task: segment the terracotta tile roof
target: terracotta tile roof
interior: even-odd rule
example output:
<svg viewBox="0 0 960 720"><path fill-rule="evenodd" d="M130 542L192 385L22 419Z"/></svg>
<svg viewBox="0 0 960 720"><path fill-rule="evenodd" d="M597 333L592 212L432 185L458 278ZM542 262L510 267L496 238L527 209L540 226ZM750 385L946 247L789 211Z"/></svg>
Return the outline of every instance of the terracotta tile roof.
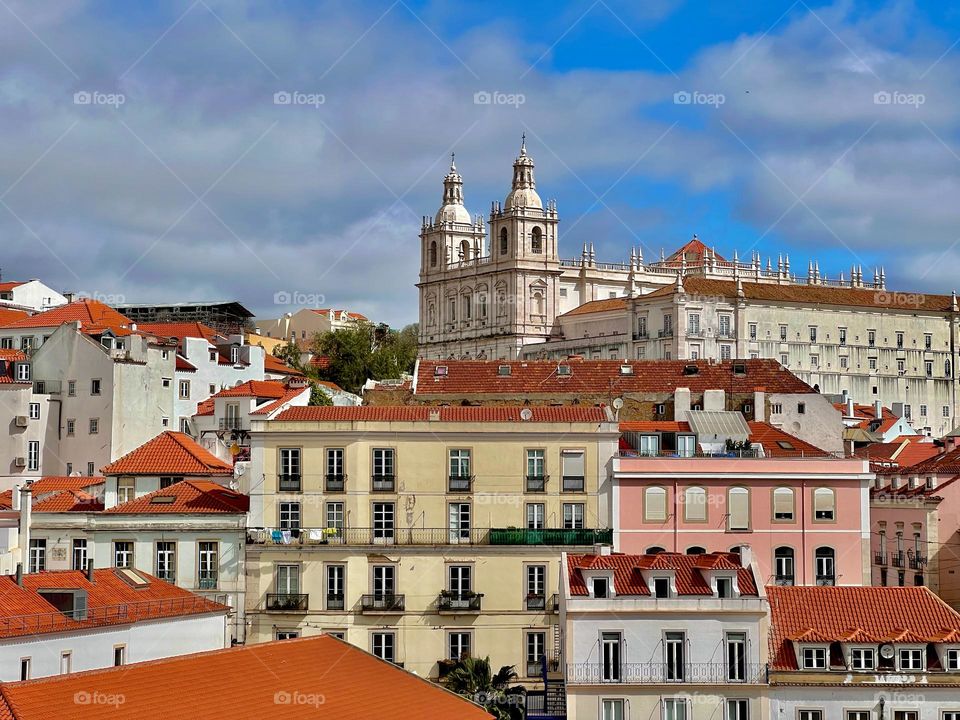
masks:
<svg viewBox="0 0 960 720"><path fill-rule="evenodd" d="M125 699L120 711L110 703L84 705L83 720L116 720L120 718L186 717L207 720L235 720L241 718L261 718L273 720L301 720L310 717L344 720L405 720L413 716L435 720L492 720L492 716L476 705L427 680L392 665L328 634L310 637L254 644L104 669L1 685L0 693L11 709L13 720L49 720L80 717L74 696L94 690L105 695L121 695Z"/></svg>
<svg viewBox="0 0 960 720"><path fill-rule="evenodd" d="M34 507L36 507L37 502L56 493L66 490L90 490L104 484L104 478L99 476L46 476L35 479L31 484L31 490ZM0 509L10 509L12 505L12 490L0 491Z"/></svg>
<svg viewBox="0 0 960 720"><path fill-rule="evenodd" d="M135 499L113 507L104 512L108 514L230 514L246 513L249 509L249 497L211 481L195 480L185 480Z"/></svg>
<svg viewBox="0 0 960 720"><path fill-rule="evenodd" d="M91 512L102 511L104 507L103 500L92 494L79 490L62 490L42 500L33 503L32 508L33 512Z"/></svg>
<svg viewBox="0 0 960 720"><path fill-rule="evenodd" d="M30 381L24 382L20 382L16 380L15 371L15 363L27 360L26 354L19 350L7 349L0 349L0 384L17 384L30 385Z"/></svg>
<svg viewBox="0 0 960 720"><path fill-rule="evenodd" d="M728 553L711 553L703 555L687 555L675 553L665 553L642 555L628 555L613 553L609 555L568 555L569 582L571 595L584 596L589 594L579 568L594 569L612 569L614 573L614 588L617 595L651 595L640 570L667 569L674 570L677 593L682 596L695 596L712 595L712 591L701 571L713 569L736 569L740 595L758 596L757 584L750 569L740 567L738 556Z"/></svg>
<svg viewBox="0 0 960 720"><path fill-rule="evenodd" d="M20 286L25 284L27 281L5 281L0 283L0 292L9 292Z"/></svg>
<svg viewBox="0 0 960 720"><path fill-rule="evenodd" d="M938 455L939 450L938 446L931 442L915 442L904 436L891 443L875 443L855 449L854 456L875 461L889 461L899 467L910 467ZM922 435L917 437L922 440Z"/></svg>
<svg viewBox="0 0 960 720"><path fill-rule="evenodd" d="M850 416L846 415L847 408L845 403L834 403L835 408L848 418L857 418L862 421L849 427L857 427L872 432L884 433L893 427L900 418L894 414L890 408L881 407L881 416L878 423L874 405L863 405L855 404L853 408L854 414Z"/></svg>
<svg viewBox="0 0 960 720"><path fill-rule="evenodd" d="M19 320L7 325L8 328L34 328L57 327L65 323L77 321L81 322L81 329L86 332L105 329L117 330L127 328L132 324L131 320L107 305L98 301L90 299L81 299Z"/></svg>
<svg viewBox="0 0 960 720"><path fill-rule="evenodd" d="M124 579L123 572L116 569L94 569L94 583L89 582L84 572L71 570L31 573L23 575L23 586L18 586L14 576L0 576L0 637L14 637L44 633L81 630L85 628L128 623L142 620L229 611L227 606L203 598L138 570L133 576L137 586ZM40 594L39 589L61 589L86 590L88 610L86 620L74 620L60 612ZM70 717L70 713L57 717Z"/></svg>
<svg viewBox="0 0 960 720"><path fill-rule="evenodd" d="M567 312L559 316L561 317L567 317L604 312L626 310L627 306L627 299L622 297L614 298L600 299L586 302Z"/></svg>
<svg viewBox="0 0 960 720"><path fill-rule="evenodd" d="M175 360L175 370L182 372L196 372L196 367L182 356L177 353Z"/></svg>
<svg viewBox="0 0 960 720"><path fill-rule="evenodd" d="M674 264L675 260L677 265L682 257L686 257L687 261L700 262L703 256L711 249L695 236L691 240L673 253L666 259L666 264ZM718 263L723 263L728 262L718 253L714 255Z"/></svg>
<svg viewBox="0 0 960 720"><path fill-rule="evenodd" d="M193 417L200 416L212 416L215 412L215 402L212 397L198 403L196 414L195 412Z"/></svg>
<svg viewBox="0 0 960 720"><path fill-rule="evenodd" d="M275 356L269 353L265 353L264 360L264 370L268 373L289 375L292 376L303 376L302 372L288 365Z"/></svg>
<svg viewBox="0 0 960 720"><path fill-rule="evenodd" d="M140 331L163 338L176 338L180 344L186 338L198 338L213 342L219 335L216 330L199 322L162 322L160 323L138 323L137 326Z"/></svg>
<svg viewBox="0 0 960 720"><path fill-rule="evenodd" d="M952 296L899 292L890 290L799 284L782 285L741 281L745 299L788 303L869 307L887 311L898 310L912 313L917 311L950 312L952 305ZM715 280L691 276L686 276L683 281L684 291L688 294L734 298L737 294L736 283L731 280ZM640 296L634 300L673 294L675 286L665 286L652 293Z"/></svg>
<svg viewBox="0 0 960 720"><path fill-rule="evenodd" d="M0 327L4 327L9 324L21 320L29 315L26 311L10 308L0 306Z"/></svg>
<svg viewBox="0 0 960 720"><path fill-rule="evenodd" d="M771 611L770 651L772 670L797 670L795 654L791 646L791 640L805 637L822 642L841 642L852 635L862 642L883 643L896 641L921 643L935 642L951 633L960 633L960 615L925 587L864 587L842 586L835 587L805 586L788 587L770 586L767 590Z"/></svg>
<svg viewBox="0 0 960 720"><path fill-rule="evenodd" d="M250 380L233 387L222 390L211 397L217 398L230 397L249 397L263 399L277 399L283 397L287 388L281 381L268 381Z"/></svg>
<svg viewBox="0 0 960 720"><path fill-rule="evenodd" d="M750 431L749 442L762 444L766 457L826 457L830 454L766 422L748 421L747 425ZM619 423L621 432L692 432L688 422L676 421L627 421ZM626 449L637 450L628 445Z"/></svg>
<svg viewBox="0 0 960 720"><path fill-rule="evenodd" d="M258 408L250 413L251 416L263 416L274 412L288 403L305 394L308 400L310 393L310 387L304 387L288 388L283 396L263 406Z"/></svg>
<svg viewBox="0 0 960 720"><path fill-rule="evenodd" d="M164 475L187 476L233 475L232 466L217 458L186 434L172 431L166 431L101 469L104 475Z"/></svg>
<svg viewBox="0 0 960 720"><path fill-rule="evenodd" d="M525 361L467 360L421 360L417 363L415 396L488 394L558 395L608 394L629 392L671 394L678 387L689 388L692 393L701 393L707 389L723 389L730 393L751 393L758 387L763 387L767 393L792 393L812 394L814 390L773 359L742 360L735 363L745 367L746 374L733 373L734 362L721 362L673 360L634 360L630 361L573 359L568 361L530 360ZM698 371L694 376L684 373L687 366L696 366ZM567 366L571 371L566 375L558 375L558 366ZM510 375L500 375L499 366L510 366ZM621 366L630 366L631 374L622 374ZM437 367L447 368L438 374Z"/></svg>
<svg viewBox="0 0 960 720"><path fill-rule="evenodd" d="M327 369L330 364L329 358L326 356L321 356L315 355L310 358L309 363L312 368L317 369Z"/></svg>
<svg viewBox="0 0 960 720"><path fill-rule="evenodd" d="M530 422L575 423L595 423L608 422L605 409L601 407L573 407L569 406L535 407L518 407L448 406L441 407L415 406L308 406L289 408L278 415L276 420L283 421L327 422L429 422L434 415L441 422L482 422L486 423L509 422L518 423L525 422L519 414L528 409L531 414Z"/></svg>

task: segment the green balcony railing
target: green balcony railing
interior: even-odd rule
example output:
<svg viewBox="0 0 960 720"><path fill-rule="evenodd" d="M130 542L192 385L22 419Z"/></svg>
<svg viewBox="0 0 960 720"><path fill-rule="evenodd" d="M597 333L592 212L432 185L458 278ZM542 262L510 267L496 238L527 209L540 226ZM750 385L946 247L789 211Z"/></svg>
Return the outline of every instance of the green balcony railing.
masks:
<svg viewBox="0 0 960 720"><path fill-rule="evenodd" d="M579 545L612 544L613 538L613 529L536 529L514 528L494 528L489 530L489 544L494 545Z"/></svg>

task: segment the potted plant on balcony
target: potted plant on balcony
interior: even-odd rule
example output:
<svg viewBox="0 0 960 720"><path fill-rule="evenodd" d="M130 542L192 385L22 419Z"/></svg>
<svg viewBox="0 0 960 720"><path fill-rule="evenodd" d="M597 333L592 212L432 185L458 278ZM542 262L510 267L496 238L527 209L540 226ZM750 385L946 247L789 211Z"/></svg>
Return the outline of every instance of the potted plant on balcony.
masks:
<svg viewBox="0 0 960 720"><path fill-rule="evenodd" d="M518 677L514 666L503 666L496 674L492 674L489 657L483 658L462 657L458 660L452 661L453 665L444 673L444 685L450 690L482 706L498 720L520 720L524 717L523 706L523 689L518 686L510 686Z"/></svg>

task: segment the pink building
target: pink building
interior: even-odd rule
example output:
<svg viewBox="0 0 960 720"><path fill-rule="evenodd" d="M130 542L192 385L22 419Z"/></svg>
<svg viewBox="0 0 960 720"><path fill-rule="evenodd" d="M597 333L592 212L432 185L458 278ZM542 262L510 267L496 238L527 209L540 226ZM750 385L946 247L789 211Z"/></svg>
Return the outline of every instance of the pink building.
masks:
<svg viewBox="0 0 960 720"><path fill-rule="evenodd" d="M952 607L960 608L960 449L957 436L947 436L940 454L911 466L883 470L878 474L871 496L872 583L876 585L926 585Z"/></svg>
<svg viewBox="0 0 960 720"><path fill-rule="evenodd" d="M615 549L622 553L639 554L663 551L686 553L736 551L743 546L750 546L763 584L806 585L862 585L870 583L869 491L874 477L866 460L837 458L762 422L737 423L738 413L692 413L690 422L624 423L620 454L613 462L612 504Z"/></svg>

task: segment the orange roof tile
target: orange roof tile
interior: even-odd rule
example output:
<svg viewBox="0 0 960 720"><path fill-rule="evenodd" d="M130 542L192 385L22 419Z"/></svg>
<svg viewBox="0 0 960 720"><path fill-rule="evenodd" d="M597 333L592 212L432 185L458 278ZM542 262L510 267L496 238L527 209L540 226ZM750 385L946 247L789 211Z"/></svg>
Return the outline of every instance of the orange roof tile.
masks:
<svg viewBox="0 0 960 720"><path fill-rule="evenodd" d="M15 363L27 360L26 354L19 350L7 349L0 349L0 384L21 384L28 385L32 383L28 382L18 382L15 375Z"/></svg>
<svg viewBox="0 0 960 720"><path fill-rule="evenodd" d="M862 642L881 643L894 641L935 642L946 634L960 632L960 615L925 587L769 586L767 590L771 611L770 654L772 668L779 670L797 670L796 656L790 644L792 639L802 638L804 633L810 633L821 642L841 642L855 629Z"/></svg>
<svg viewBox="0 0 960 720"><path fill-rule="evenodd" d="M530 360L503 361L489 360L422 360L418 362L415 389L415 396L490 394L544 396L629 393L649 393L672 394L675 388L684 387L695 393L721 388L732 394L753 392L758 387L764 387L767 393L815 393L813 389L773 359L755 359L736 361L747 370L744 374L733 373L734 362L711 363L705 360L637 360L633 361L573 359L566 361ZM569 374L558 374L558 366L568 366ZM696 365L698 373L690 375L684 369ZM500 366L509 366L510 374L500 374ZM625 375L620 369L628 365L632 371Z"/></svg>
<svg viewBox="0 0 960 720"><path fill-rule="evenodd" d="M264 370L268 373L289 375L292 376L303 376L302 372L289 366L280 359L267 352L264 357Z"/></svg>
<svg viewBox="0 0 960 720"><path fill-rule="evenodd" d="M46 476L36 479L30 484L34 508L40 500L65 490L88 490L104 484L104 478L97 476ZM0 509L10 509L12 505L12 490L0 491Z"/></svg>
<svg viewBox="0 0 960 720"><path fill-rule="evenodd" d="M749 434L749 442L762 444L766 457L826 457L830 454L768 423L759 421L748 421ZM691 432L690 423L680 421L625 421L620 423L621 432L647 433L658 432Z"/></svg>
<svg viewBox="0 0 960 720"><path fill-rule="evenodd" d="M283 396L265 405L254 410L249 414L252 416L267 415L271 413L304 394L309 398L310 387L304 387L288 388Z"/></svg>
<svg viewBox="0 0 960 720"><path fill-rule="evenodd" d="M254 644L86 672L2 685L0 691L14 720L49 720L79 717L75 696L95 690L105 696L123 696L124 704L93 703L83 706L83 720L112 720L130 718L186 717L207 720L235 720L239 718L269 718L273 720L300 720L311 717L345 720L405 720L412 716L434 720L491 720L492 716L464 698L329 635Z"/></svg>
<svg viewBox="0 0 960 720"><path fill-rule="evenodd" d="M139 331L165 338L175 338L181 343L186 338L198 338L207 340L211 342L218 337L217 331L199 322L162 322L158 323L138 323L137 326Z"/></svg>
<svg viewBox="0 0 960 720"><path fill-rule="evenodd" d="M701 262L704 255L711 250L710 248L695 236L693 238L673 253L666 259L665 264L679 264L680 258L685 258L688 263L697 263ZM720 254L716 253L715 258L718 263L725 263L727 262Z"/></svg>
<svg viewBox="0 0 960 720"><path fill-rule="evenodd" d="M5 281L0 283L0 292L8 292L24 284L28 281Z"/></svg>
<svg viewBox="0 0 960 720"><path fill-rule="evenodd" d="M165 431L139 447L103 468L102 472L106 475L167 475L188 476L233 475L232 466L216 457L186 434L172 431Z"/></svg>
<svg viewBox="0 0 960 720"><path fill-rule="evenodd" d="M106 510L107 514L212 514L229 514L246 513L249 509L249 497L214 482L199 480L185 480Z"/></svg>
<svg viewBox="0 0 960 720"><path fill-rule="evenodd" d="M278 415L276 419L282 421L325 422L429 422L432 416L437 417L440 422L506 422L523 423L520 413L528 409L531 414L530 422L553 422L557 423L578 422L593 423L608 422L605 410L601 407L580 407L562 406L540 407L513 407L451 406L438 407L420 406L306 406L289 408Z"/></svg>
<svg viewBox="0 0 960 720"><path fill-rule="evenodd" d="M212 416L215 412L215 402L212 397L198 403L197 411L193 416Z"/></svg>
<svg viewBox="0 0 960 720"><path fill-rule="evenodd" d="M19 320L9 324L7 328L34 328L57 327L65 323L77 321L81 322L81 329L87 331L106 328L113 329L129 328L132 323L130 319L103 303L90 299L81 299Z"/></svg>
<svg viewBox="0 0 960 720"><path fill-rule="evenodd" d="M586 302L571 310L561 315L560 317L567 317L604 312L618 310L625 310L627 306L627 302L626 298L621 297L617 298L612 298L600 299Z"/></svg>
<svg viewBox="0 0 960 720"><path fill-rule="evenodd" d="M629 555L613 553L609 555L568 555L569 584L571 596L584 596L589 594L584 579L578 569L612 569L614 574L614 588L617 595L651 595L640 571L648 569L671 569L675 571L676 588L679 595L699 596L712 595L712 590L700 571L712 569L737 569L737 584L741 595L758 596L757 584L750 569L741 567L737 556L729 553L712 553L701 555L688 555L676 553L664 553L641 555Z"/></svg>
<svg viewBox="0 0 960 720"><path fill-rule="evenodd" d="M21 320L29 315L26 311L10 308L0 306L0 327L3 327L9 324Z"/></svg>
<svg viewBox="0 0 960 720"><path fill-rule="evenodd" d="M233 387L222 390L211 397L248 397L268 399L277 399L283 397L287 389L285 385L279 381L270 381L250 380Z"/></svg>
<svg viewBox="0 0 960 720"><path fill-rule="evenodd" d="M44 499L33 503L32 508L33 512L94 512L104 510L104 504L102 499L81 490L62 490Z"/></svg>
<svg viewBox="0 0 960 720"><path fill-rule="evenodd" d="M84 572L72 570L37 572L23 575L23 586L18 586L14 576L0 576L0 637L13 637L52 632L61 632L114 624L125 624L140 620L215 612L228 612L227 606L211 601L140 571L135 573L144 584L138 587L126 581L117 569L94 569L94 583L89 582ZM74 620L61 613L39 593L39 589L62 589L86 590L88 610L86 620Z"/></svg>

